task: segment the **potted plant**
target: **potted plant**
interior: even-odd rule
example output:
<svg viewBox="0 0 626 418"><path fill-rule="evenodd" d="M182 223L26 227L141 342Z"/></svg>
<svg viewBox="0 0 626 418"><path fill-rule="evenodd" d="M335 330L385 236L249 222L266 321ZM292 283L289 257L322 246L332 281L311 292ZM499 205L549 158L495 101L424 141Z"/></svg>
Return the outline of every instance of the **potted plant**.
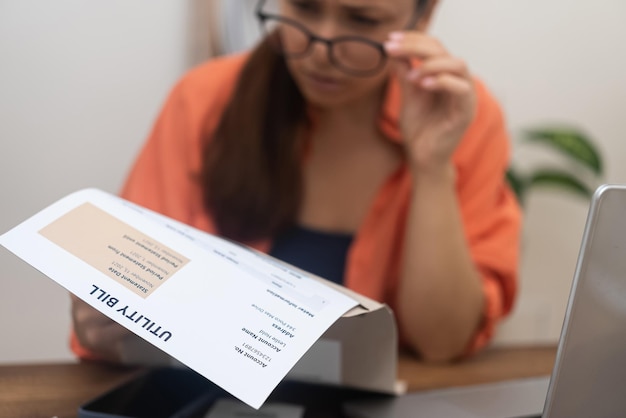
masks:
<svg viewBox="0 0 626 418"><path fill-rule="evenodd" d="M556 152L565 159L565 164L540 164L524 169L520 168L518 164L512 163L507 172L507 179L522 206L523 206L530 191L537 188L556 188L589 199L601 182L604 175L604 168L601 153L592 140L583 130L570 126L545 126L525 130L521 135L521 144L538 145Z"/></svg>

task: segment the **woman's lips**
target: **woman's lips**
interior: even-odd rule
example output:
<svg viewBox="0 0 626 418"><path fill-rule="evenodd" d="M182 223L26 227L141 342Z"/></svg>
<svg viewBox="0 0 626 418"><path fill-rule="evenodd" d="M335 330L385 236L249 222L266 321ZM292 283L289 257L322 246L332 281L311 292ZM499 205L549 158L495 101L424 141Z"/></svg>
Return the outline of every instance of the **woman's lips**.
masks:
<svg viewBox="0 0 626 418"><path fill-rule="evenodd" d="M333 91L339 89L341 86L341 82L336 79L313 73L307 73L306 78L307 82L314 88L318 90L329 91Z"/></svg>

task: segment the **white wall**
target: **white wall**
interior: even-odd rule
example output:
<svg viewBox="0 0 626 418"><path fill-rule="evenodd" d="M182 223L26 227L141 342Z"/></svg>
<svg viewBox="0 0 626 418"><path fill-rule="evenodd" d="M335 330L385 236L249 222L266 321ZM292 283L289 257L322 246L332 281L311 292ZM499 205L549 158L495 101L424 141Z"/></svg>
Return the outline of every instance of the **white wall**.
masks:
<svg viewBox="0 0 626 418"><path fill-rule="evenodd" d="M198 47L189 37L191 1L113 0L99 1L63 0L2 0L0 4L0 187L0 231L4 231L63 195L82 187L93 186L113 192L117 191L128 167L145 137L168 90L193 59ZM20 262L4 249L0 249L0 362L29 361L72 358L67 348L67 337L69 326L69 299L64 289Z"/></svg>
<svg viewBox="0 0 626 418"><path fill-rule="evenodd" d="M626 131L626 119L623 114L626 104L626 57L623 46L626 30L622 20L626 15L626 2L619 0L603 0L596 2L561 0L443 0L439 18L432 30L446 42L450 49L467 58L473 70L486 80L504 107L512 134L517 139L522 129L545 123L572 124L581 128L597 140L604 154L607 169L606 182L626 183L626 143L623 139ZM559 337L589 203L573 196L546 190L533 193L527 204L522 267L521 296L513 316L500 332L499 341L506 343L537 342L555 342ZM518 146L515 158L521 164L525 158L543 159L543 155L525 153Z"/></svg>
<svg viewBox="0 0 626 418"><path fill-rule="evenodd" d="M116 192L172 82L203 52L197 44L198 18L189 11L199 6L192 1L109 0L84 2L79 0L2 0L0 8L0 233L64 194L84 186L94 186ZM564 0L444 0L432 30L455 53L467 59L474 71L486 80L503 105L513 134L525 127L547 121L576 123L596 137L604 151L608 168L607 182L626 182L626 167L623 163L626 121L621 112L626 106L626 60L621 43L626 37L626 28L620 21L626 14L626 2L619 0L588 2ZM587 203L571 196L537 191L527 204L523 261L522 296L512 319L501 331L500 342L516 342L557 341L587 210ZM65 291L0 249L0 363L72 359L65 342L69 325L68 297Z"/></svg>

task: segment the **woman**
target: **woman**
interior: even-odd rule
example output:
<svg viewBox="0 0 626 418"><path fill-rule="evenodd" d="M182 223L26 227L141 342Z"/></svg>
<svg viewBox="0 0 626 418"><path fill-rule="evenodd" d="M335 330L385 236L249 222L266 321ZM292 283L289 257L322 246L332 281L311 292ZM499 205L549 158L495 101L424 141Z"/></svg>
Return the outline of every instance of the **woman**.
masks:
<svg viewBox="0 0 626 418"><path fill-rule="evenodd" d="M215 59L191 71L174 88L122 191L123 197L204 230L243 242L390 305L396 314L402 344L428 361L451 361L475 352L489 342L498 321L510 311L516 292L520 210L505 181L509 143L499 107L482 84L473 78L464 62L450 54L440 42L425 33L437 0L279 0L279 10L273 13L266 1L260 1L256 12L268 35L251 53ZM72 347L80 357L119 360L121 344L130 333L74 299Z"/></svg>

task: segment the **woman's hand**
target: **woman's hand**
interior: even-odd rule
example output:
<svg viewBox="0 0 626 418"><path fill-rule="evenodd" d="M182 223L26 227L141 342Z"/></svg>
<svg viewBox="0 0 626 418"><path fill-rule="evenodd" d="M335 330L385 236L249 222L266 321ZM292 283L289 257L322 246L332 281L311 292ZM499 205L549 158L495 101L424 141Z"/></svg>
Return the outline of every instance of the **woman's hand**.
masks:
<svg viewBox="0 0 626 418"><path fill-rule="evenodd" d="M464 61L450 55L438 40L418 31L393 32L385 44L386 51L393 61L402 88L403 98L403 108L400 122L411 168L415 171L439 171L448 167L452 154L474 116L476 105L476 96L472 78Z"/></svg>
<svg viewBox="0 0 626 418"><path fill-rule="evenodd" d="M404 257L397 297L397 311L405 338L409 345L425 359L431 361L448 361L458 358L465 352L482 319L484 300L481 278L475 266L464 233L463 221L456 192L452 156L476 112L476 95L474 83L464 62L452 56L436 39L419 32L410 31L392 34L385 46L399 77L403 98L403 105L400 123L409 166L413 174L413 185L407 223L404 251L408 256Z"/></svg>
<svg viewBox="0 0 626 418"><path fill-rule="evenodd" d="M112 362L120 362L122 354L122 347L124 340L133 334L128 330L107 317L74 295L71 295L72 306L71 307L74 332L80 343L84 348L93 352L104 360Z"/></svg>

